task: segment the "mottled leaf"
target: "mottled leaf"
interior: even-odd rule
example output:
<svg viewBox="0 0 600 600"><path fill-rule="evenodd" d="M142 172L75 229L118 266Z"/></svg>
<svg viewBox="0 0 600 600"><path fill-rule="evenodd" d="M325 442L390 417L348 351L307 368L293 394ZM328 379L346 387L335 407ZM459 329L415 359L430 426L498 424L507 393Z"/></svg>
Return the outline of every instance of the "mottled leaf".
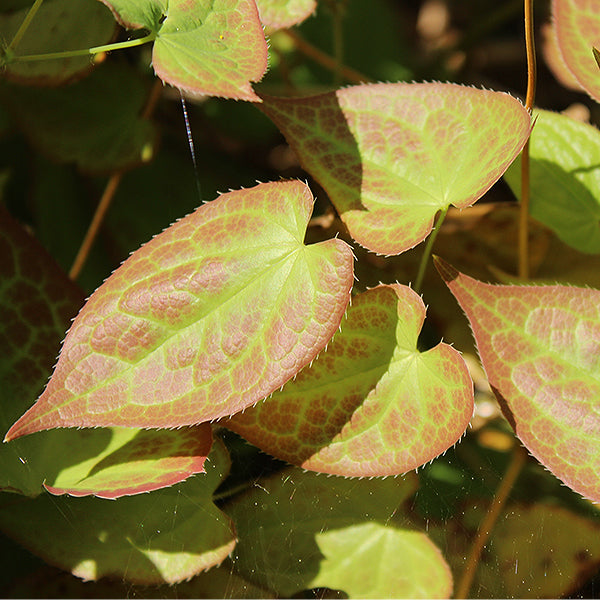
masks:
<svg viewBox="0 0 600 600"><path fill-rule="evenodd" d="M328 478L291 469L261 481L261 487L255 487L235 499L224 508L234 521L240 539L232 558L241 575L278 592L281 597L288 597L301 590L316 587L326 587L343 591L351 598L448 598L452 589L451 574L439 551L424 534L403 525L401 504L415 491L417 478L413 475L404 479L356 480Z"/></svg>
<svg viewBox="0 0 600 600"><path fill-rule="evenodd" d="M600 74L592 52L593 46L598 44L598 40L600 36L600 13L595 3L588 0L553 0L552 8L553 18L558 44L562 58L566 66L584 89L591 97L600 103Z"/></svg>
<svg viewBox="0 0 600 600"><path fill-rule="evenodd" d="M416 245L430 233L436 213L452 204L460 209L470 206L484 194L503 173L520 151L530 132L530 116L519 101L506 94L449 84L413 84L399 83L354 86L317 96L291 99L263 97L262 109L274 120L298 155L302 164L324 187L354 239L372 251L384 254L398 254Z"/></svg>
<svg viewBox="0 0 600 600"><path fill-rule="evenodd" d="M84 580L95 580L107 576L132 583L147 584L173 583L185 580L200 572L218 564L230 553L236 541L229 518L212 503L212 493L229 471L229 459L222 443L216 442L207 462L207 472L174 487L132 497L122 498L115 502L96 498L54 498L46 495L33 499L16 500L14 495L0 495L0 529L48 563L69 571Z"/></svg>
<svg viewBox="0 0 600 600"><path fill-rule="evenodd" d="M600 133L595 127L573 120L566 116L546 111L538 111L536 123L531 136L529 148L530 158L530 213L534 218L548 226L566 243L583 252L600 253ZM521 161L515 161L504 176L517 197L521 198Z"/></svg>
<svg viewBox="0 0 600 600"><path fill-rule="evenodd" d="M27 136L32 146L54 160L61 162L73 162L85 171L101 173L125 168L149 161L153 156L157 133L151 123L139 116L148 97L148 89L133 68L114 63L99 66L89 77L70 85L57 88L38 89L15 85L0 85L0 100Z"/></svg>
<svg viewBox="0 0 600 600"><path fill-rule="evenodd" d="M129 429L64 430L47 432L0 446L0 490L35 496L43 491L43 486L55 493L78 495L92 494L110 498L153 490L176 483L195 473L202 472L205 458L210 448L212 439L210 427L204 426L174 431L144 431ZM48 377L69 319L83 303L83 294L67 277L34 238L27 234L0 205L0 342L4 350L0 355L0 434L4 434L12 423L39 393Z"/></svg>
<svg viewBox="0 0 600 600"><path fill-rule="evenodd" d="M600 291L564 286L498 286L485 284L462 274L438 258L436 264L441 275L469 318L481 359L491 386L516 434L531 453L554 474L575 491L596 502L600 501L600 483L597 476L600 464Z"/></svg>
<svg viewBox="0 0 600 600"><path fill-rule="evenodd" d="M144 28L156 34L152 55L152 64L157 75L165 82L193 95L212 95L260 102L250 83L260 80L267 67L267 45L254 0L216 0L209 3L199 0L101 0L111 8L120 22L129 29Z"/></svg>
<svg viewBox="0 0 600 600"><path fill-rule="evenodd" d="M257 0L256 4L258 8L261 22L266 26L274 29L287 28L291 27L300 23L314 12L317 4L316 0Z"/></svg>
<svg viewBox="0 0 600 600"><path fill-rule="evenodd" d="M305 247L303 241L313 202L309 188L299 181L264 184L226 194L194 211L135 252L90 298L69 330L53 377L39 400L8 432L7 439L54 427L118 426L167 428L199 423L238 412L271 394L316 357L338 328L348 301L353 278L352 252L344 242L336 239Z"/></svg>
<svg viewBox="0 0 600 600"><path fill-rule="evenodd" d="M345 476L376 476L401 474L429 461L455 443L463 434L473 413L473 387L466 365L457 351L442 342L423 354L416 349L417 339L425 317L425 308L420 297L408 287L399 285L387 286L381 285L354 298L341 332L311 366L300 373L294 381L265 401L221 423L263 450L279 458L307 469Z"/></svg>
<svg viewBox="0 0 600 600"><path fill-rule="evenodd" d="M40 7L17 46L13 50L15 56L23 56L84 49L109 43L115 34L116 24L109 10L96 0L46 0ZM26 84L45 85L59 85L77 76L81 76L93 67L92 56L78 56L67 58L24 62L8 61L1 72L3 77ZM28 2L27 8L13 12L0 14L0 40L7 44L11 41L25 18L32 2Z"/></svg>

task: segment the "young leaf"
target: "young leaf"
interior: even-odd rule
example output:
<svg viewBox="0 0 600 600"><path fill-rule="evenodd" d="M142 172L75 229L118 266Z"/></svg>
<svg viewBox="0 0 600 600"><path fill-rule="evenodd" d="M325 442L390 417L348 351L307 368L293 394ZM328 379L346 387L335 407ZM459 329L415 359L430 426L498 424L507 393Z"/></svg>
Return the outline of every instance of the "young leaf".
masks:
<svg viewBox="0 0 600 600"><path fill-rule="evenodd" d="M49 428L108 426L169 428L198 423L236 413L273 393L315 358L338 328L348 301L353 279L353 256L350 248L338 238L307 247L302 243L314 200L307 186L297 181L261 184L251 189L231 192L207 203L136 251L89 299L67 335L54 375L40 399L7 433L6 440Z"/></svg>
<svg viewBox="0 0 600 600"><path fill-rule="evenodd" d="M381 285L355 297L342 327L327 350L282 391L258 405L221 422L267 453L307 469L344 476L377 476L401 474L426 463L455 443L464 432L473 413L473 386L466 366L459 353L444 343L422 354L416 349L417 339L425 317L425 308L420 297L408 287L397 285L387 286Z"/></svg>
<svg viewBox="0 0 600 600"><path fill-rule="evenodd" d="M31 145L44 154L59 162L73 162L86 172L103 173L125 168L149 161L153 156L157 133L153 125L139 116L148 96L147 86L133 69L124 65L108 63L98 67L89 77L70 85L42 90L18 85L0 85L0 100L25 133Z"/></svg>
<svg viewBox="0 0 600 600"><path fill-rule="evenodd" d="M0 529L47 562L66 570L85 580L94 580L107 576L129 582L149 585L182 581L223 561L236 544L229 518L212 503L212 494L230 469L229 458L222 443L216 442L206 464L207 472L174 487L128 498L121 498L116 502L95 498L53 498L48 495L16 502L14 496L6 494L0 497Z"/></svg>
<svg viewBox="0 0 600 600"><path fill-rule="evenodd" d="M239 538L233 557L234 564L243 576L278 592L280 597L290 597L301 590L316 587L326 587L343 591L351 598L386 598L449 597L453 585L450 571L439 551L424 534L403 526L401 504L416 490L417 480L414 474L403 479L367 480L350 480L337 477L327 478L295 469L290 469L261 481L260 489L255 487L231 501L225 509L234 521Z"/></svg>
<svg viewBox="0 0 600 600"><path fill-rule="evenodd" d="M595 4L586 0L553 0L552 8L554 24L558 43L564 63L587 93L598 102L600 102L600 75L593 55L589 49L597 45L600 33L600 14Z"/></svg>
<svg viewBox="0 0 600 600"><path fill-rule="evenodd" d="M145 28L156 34L152 56L152 64L157 75L165 82L193 95L208 95L255 101L261 101L252 89L251 83L260 80L267 67L267 45L254 0L218 0L208 3L198 0L101 0L111 8L120 22L127 28Z"/></svg>
<svg viewBox="0 0 600 600"><path fill-rule="evenodd" d="M552 229L562 241L582 252L600 254L600 133L595 127L575 121L566 116L546 111L538 111L536 123L531 135L529 148L530 156L530 210L533 217ZM521 198L521 161L515 161L504 175L516 197Z"/></svg>
<svg viewBox="0 0 600 600"><path fill-rule="evenodd" d="M23 56L75 50L107 44L115 34L116 25L109 10L96 0L46 0L40 7L14 51L16 56ZM7 62L2 71L2 77L25 84L57 86L85 73L93 68L92 57L88 55L68 58L22 62ZM12 39L26 17L32 3L28 1L28 6L22 10L0 14L0 40L7 43Z"/></svg>
<svg viewBox="0 0 600 600"><path fill-rule="evenodd" d="M600 483L597 476L600 465L600 385L599 380L600 358L600 291L564 286L502 286L485 284L462 274L439 258L435 262L439 272L469 318L483 365L490 384L516 434L531 453L554 474L575 491L596 502L600 501Z"/></svg>
<svg viewBox="0 0 600 600"><path fill-rule="evenodd" d="M313 13L316 8L316 0L258 0L256 2L260 15L261 22L267 27L274 29L288 28L300 23Z"/></svg>
<svg viewBox="0 0 600 600"><path fill-rule="evenodd" d="M128 429L66 430L46 432L0 446L0 489L32 496L40 494L44 487L54 493L77 495L93 494L111 498L145 492L171 485L204 470L204 461L212 443L211 427L207 425L178 431L143 431ZM83 295L38 243L0 206L0 306L0 342L5 351L0 355L0 434L5 434L9 426L39 393L48 377L69 319L83 303Z"/></svg>
<svg viewBox="0 0 600 600"><path fill-rule="evenodd" d="M470 206L483 195L504 172L522 148L530 132L530 116L519 101L506 94L448 84L415 84L399 83L356 86L317 96L295 99L263 97L262 108L276 123L298 155L303 166L323 185L355 240L372 251L384 254L398 254L414 246L427 237L432 228L435 213L451 204L459 208Z"/></svg>

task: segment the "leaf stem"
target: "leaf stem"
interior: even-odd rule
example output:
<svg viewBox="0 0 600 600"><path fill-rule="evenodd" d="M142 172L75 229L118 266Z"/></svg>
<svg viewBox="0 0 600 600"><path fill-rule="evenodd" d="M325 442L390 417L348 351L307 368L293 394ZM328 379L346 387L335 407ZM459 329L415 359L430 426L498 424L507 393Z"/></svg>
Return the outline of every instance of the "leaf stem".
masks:
<svg viewBox="0 0 600 600"><path fill-rule="evenodd" d="M69 277L73 280L77 279L89 255L92 246L97 236L106 214L119 186L124 173L123 171L118 171L109 178L88 229L69 272ZM154 84L145 107L141 115L142 119L149 119L162 92L163 85L161 80L157 79Z"/></svg>
<svg viewBox="0 0 600 600"><path fill-rule="evenodd" d="M299 35L296 31L290 30L282 30L281 33L283 33L293 40L297 50L327 69L334 72L339 68L341 75L348 81L352 83L359 84L373 81L372 79L361 73L347 66L338 64L336 60L311 44Z"/></svg>
<svg viewBox="0 0 600 600"><path fill-rule="evenodd" d="M433 230L429 236L419 265L419 269L417 275L413 288L415 292L420 293L426 270L432 251L433 246L449 208L448 206L441 210L435 223Z"/></svg>
<svg viewBox="0 0 600 600"><path fill-rule="evenodd" d="M514 485L526 462L527 454L522 446L515 442L512 453L511 460L486 514L479 527L468 557L455 594L455 599L462 599L467 598L484 547L490 535L511 490Z"/></svg>
<svg viewBox="0 0 600 600"><path fill-rule="evenodd" d="M521 194L519 228L519 277L524 280L528 279L530 274L529 255L529 216L530 194L530 176L529 139L525 145L521 154ZM533 18L533 0L524 0L525 37L527 60L527 87L525 107L530 113L534 104L537 76L537 69L535 52Z"/></svg>
<svg viewBox="0 0 600 600"><path fill-rule="evenodd" d="M10 55L14 51L15 47L19 44L22 38L29 26L32 20L35 16L41 5L44 0L35 0L34 4L30 8L25 18L19 27L12 40L9 44L5 50L5 53Z"/></svg>
<svg viewBox="0 0 600 600"><path fill-rule="evenodd" d="M153 32L143 37L94 47L86 49L39 54L20 56L12 56L10 59L11 62L28 62L44 60L61 59L81 56L94 55L99 53L133 47L152 42L156 39L156 33Z"/></svg>

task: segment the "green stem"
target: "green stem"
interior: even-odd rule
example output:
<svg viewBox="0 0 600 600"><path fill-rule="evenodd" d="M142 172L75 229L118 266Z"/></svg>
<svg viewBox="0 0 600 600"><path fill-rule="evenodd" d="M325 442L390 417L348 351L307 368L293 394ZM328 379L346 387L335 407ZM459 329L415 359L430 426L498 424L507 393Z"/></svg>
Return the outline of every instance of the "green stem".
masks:
<svg viewBox="0 0 600 600"><path fill-rule="evenodd" d="M14 51L15 47L18 45L30 24L35 15L42 4L43 0L35 0L34 4L32 5L27 14L9 45L4 51L9 54Z"/></svg>
<svg viewBox="0 0 600 600"><path fill-rule="evenodd" d="M442 209L437 219L432 232L429 236L424 252L422 256L416 280L413 288L415 292L420 293L425 273L431 254L433 246L442 224L448 211L449 206Z"/></svg>
<svg viewBox="0 0 600 600"><path fill-rule="evenodd" d="M133 47L152 42L156 39L156 33L153 32L143 37L116 43L99 46L86 49L33 55L19 56L12 57L11 62L28 62L42 60L60 59L81 56L94 55L99 53Z"/></svg>

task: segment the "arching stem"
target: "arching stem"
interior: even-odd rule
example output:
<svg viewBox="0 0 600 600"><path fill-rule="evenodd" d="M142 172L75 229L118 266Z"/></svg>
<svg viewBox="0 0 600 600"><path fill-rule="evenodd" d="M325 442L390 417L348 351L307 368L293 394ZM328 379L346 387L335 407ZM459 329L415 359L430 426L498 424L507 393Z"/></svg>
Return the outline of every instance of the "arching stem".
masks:
<svg viewBox="0 0 600 600"><path fill-rule="evenodd" d="M19 27L12 40L5 50L6 54L11 54L20 42L22 38L29 26L32 20L42 4L43 0L35 0L34 4L30 8L25 18Z"/></svg>
<svg viewBox="0 0 600 600"><path fill-rule="evenodd" d="M419 265L419 269L417 275L413 288L415 292L420 293L428 263L431 256L432 250L439 231L448 211L449 207L448 206L441 210L435 223L434 228L429 236Z"/></svg>

